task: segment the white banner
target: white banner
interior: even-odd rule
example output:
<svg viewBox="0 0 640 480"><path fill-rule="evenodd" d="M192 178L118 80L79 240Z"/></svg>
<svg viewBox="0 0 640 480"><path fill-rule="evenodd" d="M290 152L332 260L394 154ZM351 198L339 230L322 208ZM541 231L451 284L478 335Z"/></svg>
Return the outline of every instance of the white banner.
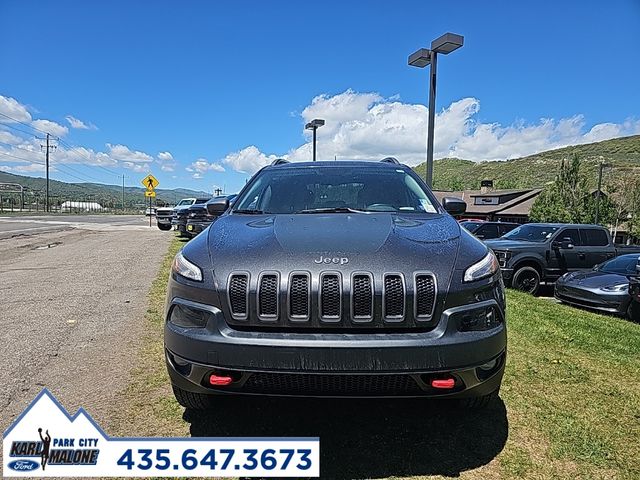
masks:
<svg viewBox="0 0 640 480"><path fill-rule="evenodd" d="M255 477L319 477L319 438L109 438L82 408L71 417L48 390L44 389L3 435L3 477Z"/></svg>

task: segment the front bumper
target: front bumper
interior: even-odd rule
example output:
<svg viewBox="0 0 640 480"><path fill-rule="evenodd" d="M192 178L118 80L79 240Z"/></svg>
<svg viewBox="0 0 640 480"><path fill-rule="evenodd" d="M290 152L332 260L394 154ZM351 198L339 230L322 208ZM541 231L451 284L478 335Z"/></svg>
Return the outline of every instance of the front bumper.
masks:
<svg viewBox="0 0 640 480"><path fill-rule="evenodd" d="M569 304L599 311L619 315L626 315L631 299L630 295L626 292L616 292L596 291L589 289L584 289L578 288L561 283L557 283L555 288L554 295L557 300Z"/></svg>
<svg viewBox="0 0 640 480"><path fill-rule="evenodd" d="M172 383L185 390L202 393L216 392L271 395L318 396L434 397L459 398L485 395L499 388L504 370L506 346L506 330L504 322L493 330L476 332L459 332L453 322L449 321L450 316L463 310L497 303L491 300L445 311L437 327L433 331L416 333L294 333L243 331L229 328L218 308L175 298L173 302L211 311L212 318L204 328L181 328L169 322L165 323L165 345L167 366ZM206 381L213 372L227 372L234 376L234 383L223 387L211 387ZM452 390L438 390L430 387L430 379L451 375L456 380Z"/></svg>
<svg viewBox="0 0 640 480"><path fill-rule="evenodd" d="M156 216L156 219L157 223L165 225L169 225L173 222L172 221L171 217L162 217Z"/></svg>
<svg viewBox="0 0 640 480"><path fill-rule="evenodd" d="M186 231L194 235L197 235L209 226L211 222L193 221L187 221L186 226Z"/></svg>
<svg viewBox="0 0 640 480"><path fill-rule="evenodd" d="M502 275L503 279L505 283L510 282L513 276L514 271L513 268L500 267L502 268L500 268Z"/></svg>

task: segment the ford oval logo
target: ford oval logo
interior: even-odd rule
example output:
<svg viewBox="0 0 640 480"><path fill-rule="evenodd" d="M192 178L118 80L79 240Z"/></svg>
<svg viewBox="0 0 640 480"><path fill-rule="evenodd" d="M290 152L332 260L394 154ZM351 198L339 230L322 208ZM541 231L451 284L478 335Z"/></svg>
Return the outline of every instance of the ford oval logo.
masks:
<svg viewBox="0 0 640 480"><path fill-rule="evenodd" d="M31 460L21 459L23 460L16 460L9 463L8 466L11 469L15 471L31 471L35 470L39 467L39 463Z"/></svg>

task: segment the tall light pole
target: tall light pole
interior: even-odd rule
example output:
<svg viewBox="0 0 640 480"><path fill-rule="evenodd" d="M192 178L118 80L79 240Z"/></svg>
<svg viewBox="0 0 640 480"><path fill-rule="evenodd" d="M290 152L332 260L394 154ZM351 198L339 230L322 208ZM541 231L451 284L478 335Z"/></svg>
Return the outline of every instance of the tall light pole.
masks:
<svg viewBox="0 0 640 480"><path fill-rule="evenodd" d="M313 160L315 163L316 159L316 140L317 134L316 136L317 129L325 124L325 120L321 119L315 119L305 125L305 129L309 130L313 130Z"/></svg>
<svg viewBox="0 0 640 480"><path fill-rule="evenodd" d="M436 83L437 65L437 53L448 54L462 46L464 41L464 36L451 33L447 33L431 42L431 49L421 48L409 56L408 61L408 65L416 67L423 68L431 64L430 75L428 118L427 149L427 159L425 181L430 188L432 187L433 171L433 156L434 134L435 112Z"/></svg>

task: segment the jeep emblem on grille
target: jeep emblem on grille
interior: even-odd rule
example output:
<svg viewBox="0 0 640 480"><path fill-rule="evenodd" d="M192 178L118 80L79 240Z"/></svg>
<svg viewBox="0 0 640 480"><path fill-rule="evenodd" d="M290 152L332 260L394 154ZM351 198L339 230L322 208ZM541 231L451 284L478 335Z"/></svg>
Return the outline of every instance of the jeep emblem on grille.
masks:
<svg viewBox="0 0 640 480"><path fill-rule="evenodd" d="M319 264L336 264L345 265L349 263L349 259L346 257L325 257L321 255L319 258L314 259L314 263Z"/></svg>

